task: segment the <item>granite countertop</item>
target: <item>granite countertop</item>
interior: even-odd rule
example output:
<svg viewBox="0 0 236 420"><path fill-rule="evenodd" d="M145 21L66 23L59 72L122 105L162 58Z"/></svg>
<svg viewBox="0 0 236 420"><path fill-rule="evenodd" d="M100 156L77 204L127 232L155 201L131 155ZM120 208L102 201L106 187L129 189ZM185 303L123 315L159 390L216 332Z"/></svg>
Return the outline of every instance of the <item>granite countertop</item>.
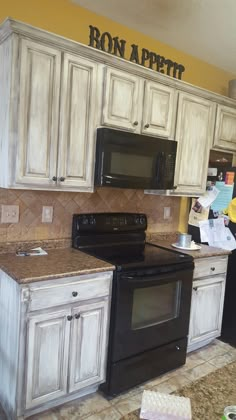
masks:
<svg viewBox="0 0 236 420"><path fill-rule="evenodd" d="M225 255L228 255L232 252L227 250L208 246L209 245L199 244L202 248L200 250L188 251L176 248L171 246L171 243L174 243L169 240L163 240L152 238L148 241L151 243L162 247L168 249L183 253L190 255L195 259L200 258L205 258L209 257Z"/></svg>
<svg viewBox="0 0 236 420"><path fill-rule="evenodd" d="M14 253L0 254L0 268L6 273L20 284L24 284L38 281L54 279L85 274L100 273L98 272L109 271L116 269L113 265L74 249L70 248L63 249L53 249L47 250L48 255L34 256L18 256Z"/></svg>

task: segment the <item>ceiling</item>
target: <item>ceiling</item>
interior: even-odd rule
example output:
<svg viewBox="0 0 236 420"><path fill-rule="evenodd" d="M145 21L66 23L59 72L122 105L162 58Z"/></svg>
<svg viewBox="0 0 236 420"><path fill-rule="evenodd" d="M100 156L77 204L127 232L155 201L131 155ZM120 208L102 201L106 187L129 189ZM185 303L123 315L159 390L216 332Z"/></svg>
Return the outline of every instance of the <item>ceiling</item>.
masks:
<svg viewBox="0 0 236 420"><path fill-rule="evenodd" d="M118 0L71 0L75 3L98 14L143 33L184 52L232 73L236 75L236 0Z"/></svg>

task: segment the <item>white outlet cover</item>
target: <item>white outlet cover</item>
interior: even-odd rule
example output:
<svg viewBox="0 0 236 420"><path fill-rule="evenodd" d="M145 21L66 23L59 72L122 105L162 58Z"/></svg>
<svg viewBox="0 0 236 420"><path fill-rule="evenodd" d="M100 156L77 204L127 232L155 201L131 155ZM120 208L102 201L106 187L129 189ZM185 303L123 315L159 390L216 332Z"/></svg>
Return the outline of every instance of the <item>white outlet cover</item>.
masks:
<svg viewBox="0 0 236 420"><path fill-rule="evenodd" d="M42 223L52 223L53 219L53 206L43 206L42 209Z"/></svg>
<svg viewBox="0 0 236 420"><path fill-rule="evenodd" d="M164 212L163 216L165 220L170 218L171 214L171 208L169 207L164 207Z"/></svg>
<svg viewBox="0 0 236 420"><path fill-rule="evenodd" d="M18 223L19 221L19 205L2 205L1 208L1 223Z"/></svg>

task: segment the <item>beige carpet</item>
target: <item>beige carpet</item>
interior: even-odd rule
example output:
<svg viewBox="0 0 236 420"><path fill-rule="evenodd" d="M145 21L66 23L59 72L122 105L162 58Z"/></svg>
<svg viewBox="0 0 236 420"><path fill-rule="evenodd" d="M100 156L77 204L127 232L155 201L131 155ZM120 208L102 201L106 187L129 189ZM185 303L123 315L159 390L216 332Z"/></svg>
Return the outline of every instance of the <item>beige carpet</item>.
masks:
<svg viewBox="0 0 236 420"><path fill-rule="evenodd" d="M219 420L222 418L224 407L231 405L236 405L236 362L234 362L214 372L175 392L176 395L188 397L191 399L192 415L192 420ZM121 419L123 420L135 420L139 419L139 415L140 409L128 414Z"/></svg>

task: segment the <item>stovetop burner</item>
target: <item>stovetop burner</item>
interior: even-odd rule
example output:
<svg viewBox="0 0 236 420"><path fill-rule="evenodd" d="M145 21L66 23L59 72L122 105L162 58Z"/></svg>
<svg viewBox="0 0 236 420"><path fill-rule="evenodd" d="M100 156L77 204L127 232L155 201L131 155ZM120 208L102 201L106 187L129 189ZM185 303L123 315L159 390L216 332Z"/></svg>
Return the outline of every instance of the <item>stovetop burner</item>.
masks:
<svg viewBox="0 0 236 420"><path fill-rule="evenodd" d="M143 245L145 246L124 248L112 246L114 247L109 246L80 249L80 250L90 254L98 258L106 261L116 266L118 270L135 268L156 267L166 265L179 264L185 262L192 261L192 258L187 255L178 253L170 250L166 250L154 245L147 243Z"/></svg>
<svg viewBox="0 0 236 420"><path fill-rule="evenodd" d="M147 220L146 215L142 214L118 213L98 213L96 214L90 214L74 215L73 220L73 230L72 235L73 243L73 247L115 265L119 271L129 269L137 268L169 266L176 265L192 261L192 257L175 251L165 249L145 242L145 230L147 227Z"/></svg>

